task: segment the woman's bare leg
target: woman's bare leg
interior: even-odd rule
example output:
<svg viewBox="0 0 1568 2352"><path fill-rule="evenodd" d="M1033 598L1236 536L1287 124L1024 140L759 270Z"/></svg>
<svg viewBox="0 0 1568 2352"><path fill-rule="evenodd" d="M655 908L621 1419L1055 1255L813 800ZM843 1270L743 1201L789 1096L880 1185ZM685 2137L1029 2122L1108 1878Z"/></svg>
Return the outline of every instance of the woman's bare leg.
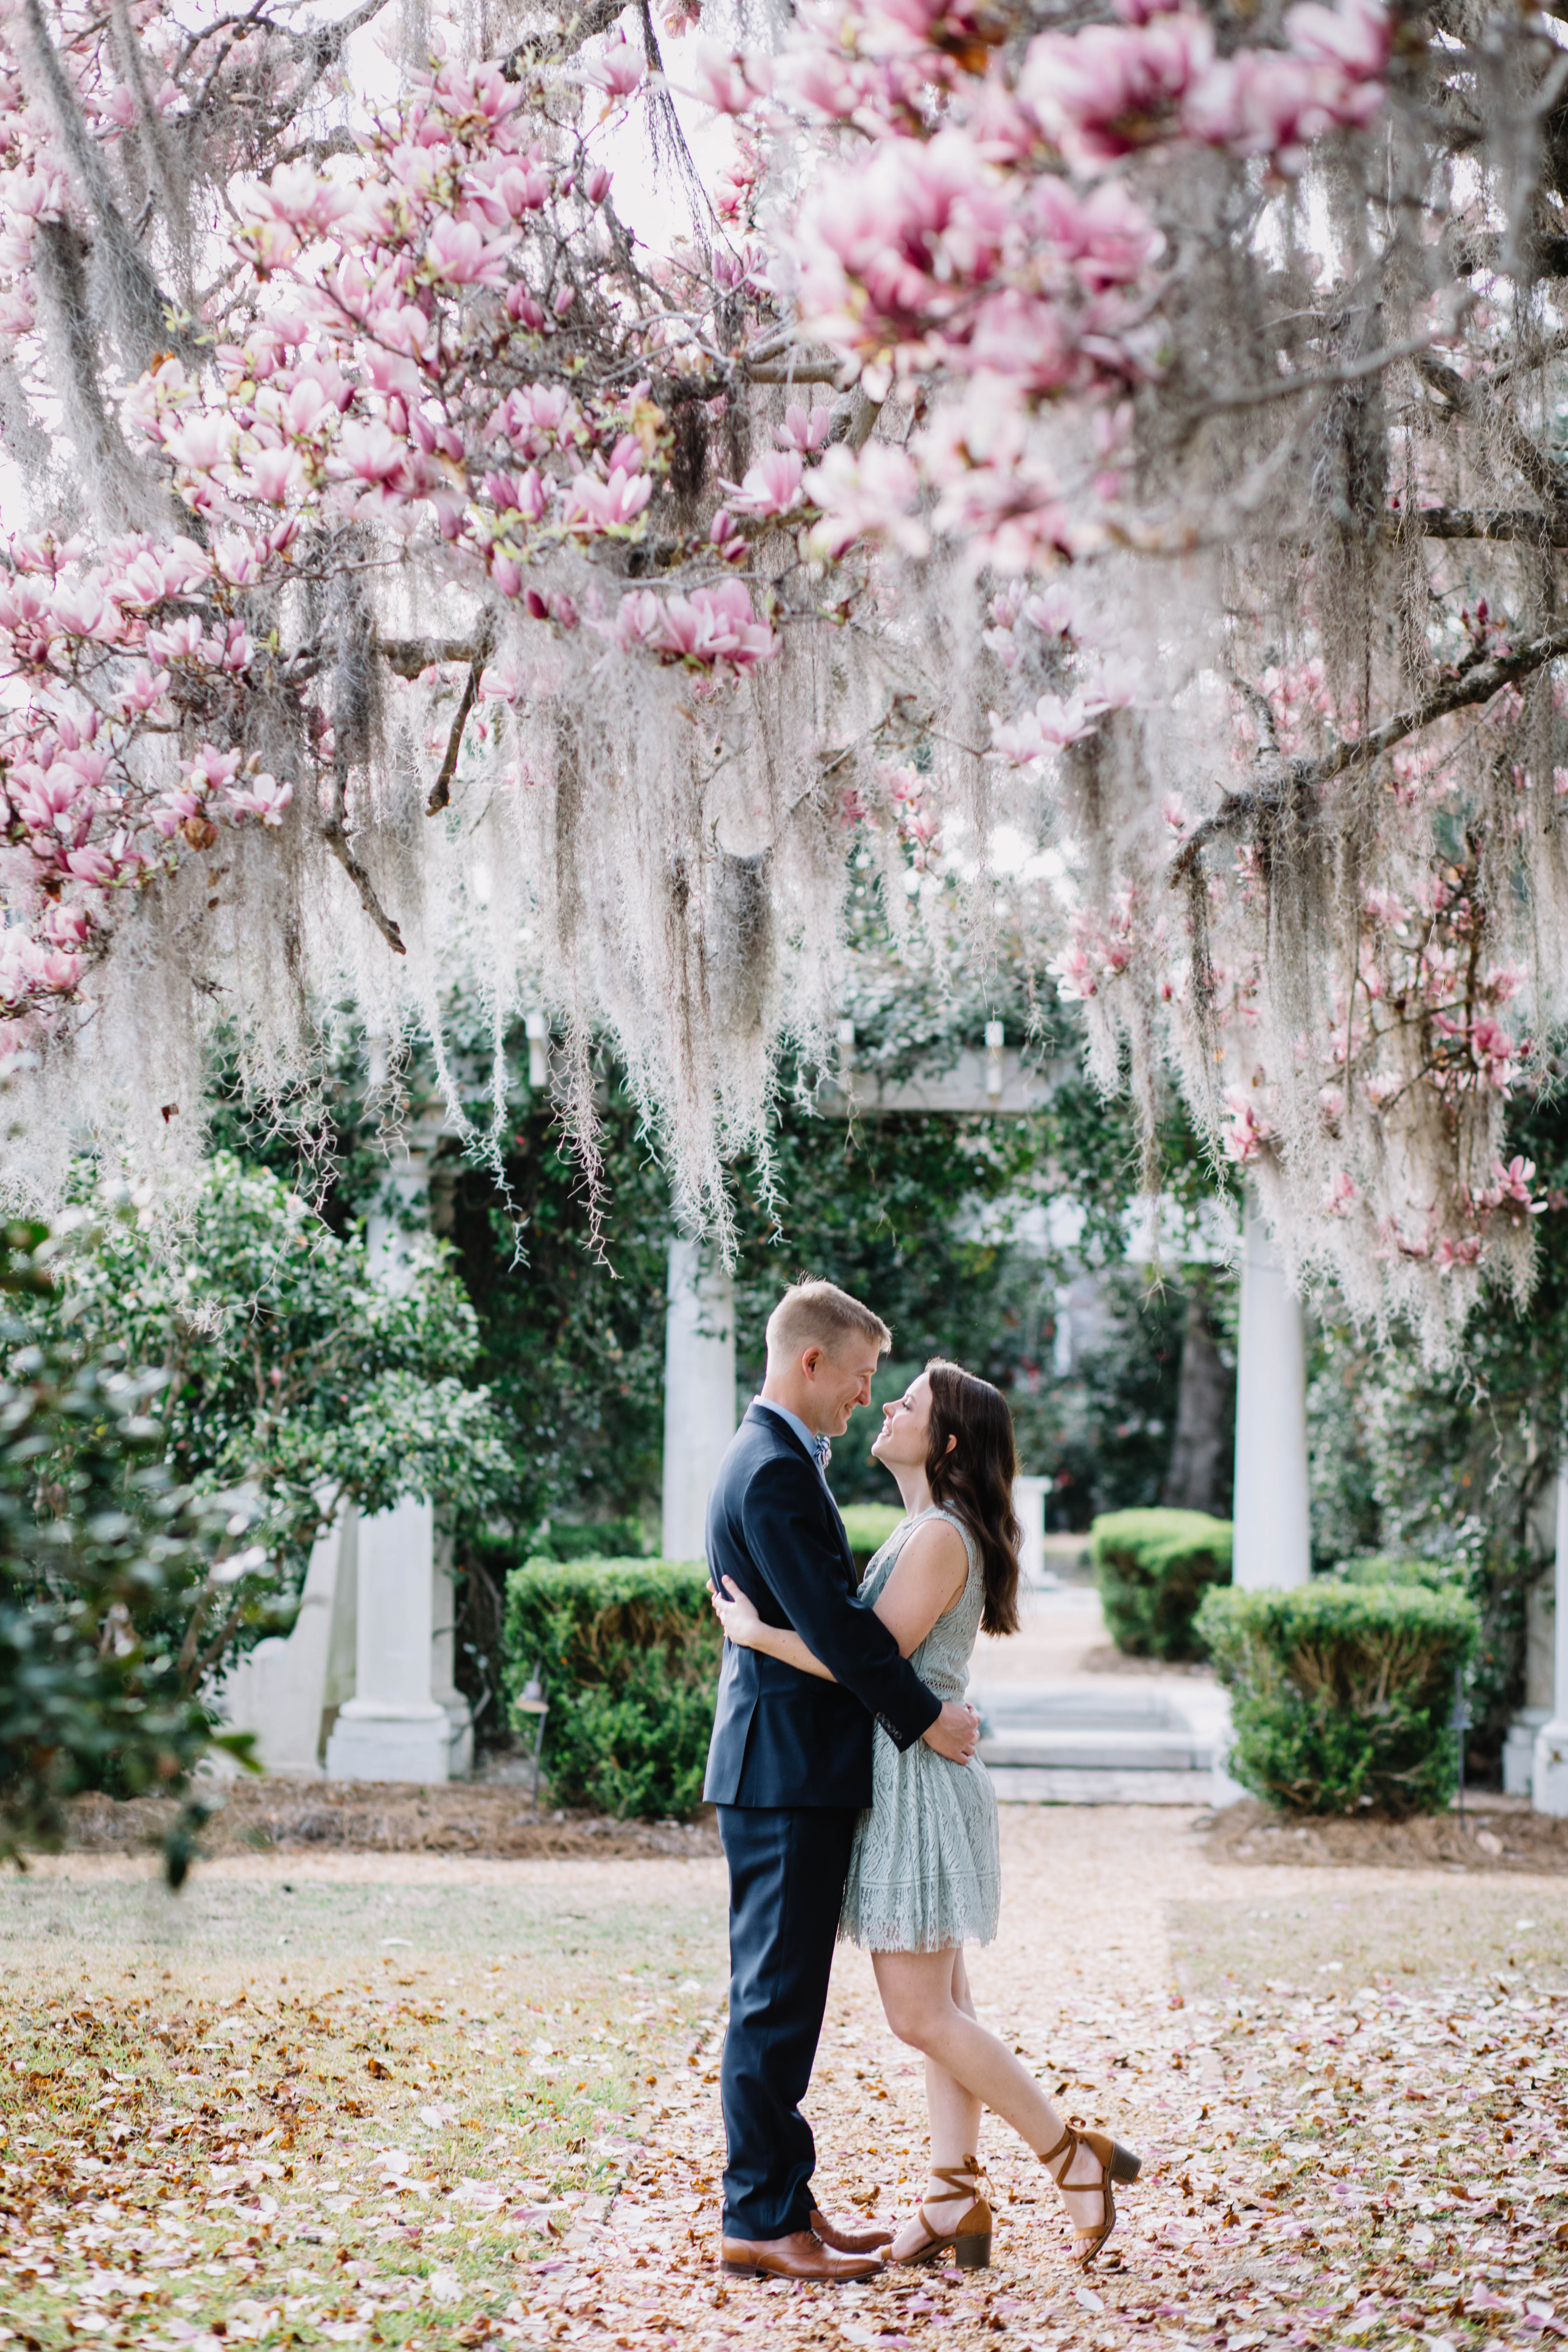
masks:
<svg viewBox="0 0 1568 2352"><path fill-rule="evenodd" d="M921 2202L936 2226L951 2226L962 2218L973 2200L970 2191L957 2193L936 2177L939 2168L961 2166L968 2156L978 2157L983 2103L936 2058L929 2054L923 2059L931 2143L931 2178ZM954 2004L973 2019L973 2011L961 1950L956 1949L940 1957L951 1961L950 1985ZM923 2232L917 2215L907 2221L897 2233L891 2251L895 2258L905 2254L921 2242Z"/></svg>
<svg viewBox="0 0 1568 2352"><path fill-rule="evenodd" d="M888 2023L897 2037L924 2054L931 2121L933 2166L960 2163L965 2154L977 2154L979 2106L990 2106L1040 2156L1061 2140L1065 2122L1035 2079L999 2039L977 2023L959 1949L933 1953L873 1953L873 1963ZM1091 2229L1102 2219L1100 2166L1090 2151L1076 2150L1062 2193L1075 2225ZM934 2182L924 2201L934 2223L951 2222L964 2208L946 2185ZM895 2255L918 2238L918 2226L907 2225L894 2243Z"/></svg>

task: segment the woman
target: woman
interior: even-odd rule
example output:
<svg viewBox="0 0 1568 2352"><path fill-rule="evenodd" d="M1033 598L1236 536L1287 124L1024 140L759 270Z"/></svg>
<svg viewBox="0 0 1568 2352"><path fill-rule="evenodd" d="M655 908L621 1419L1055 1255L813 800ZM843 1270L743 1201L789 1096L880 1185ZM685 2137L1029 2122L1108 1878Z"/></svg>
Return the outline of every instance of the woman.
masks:
<svg viewBox="0 0 1568 2352"><path fill-rule="evenodd" d="M1011 2050L976 2021L962 1955L964 1940L991 1941L996 1930L1001 1880L995 1796L981 1764L951 1765L920 1741L901 1752L879 1727L874 1744L872 1810L861 1817L850 1864L839 1937L868 1948L891 2031L924 2054L931 2147L931 2188L919 2211L894 2236L892 2260L926 2263L951 2248L961 2267L982 2267L989 2259L992 2216L980 2189L979 2126L983 2105L1001 2115L1041 2158L1064 2196L1082 2267L1092 2262L1116 2222L1112 2181L1135 2179L1140 2159L1102 2134L1065 2122ZM1011 1505L1016 1459L1010 1414L999 1391L952 1364L934 1359L897 1402L888 1404L872 1452L898 1482L907 1517L873 1559L860 1589L927 1685L941 1697L963 1698L976 1633L1016 1631L1019 1528ZM728 1638L818 1676L832 1678L795 1632L768 1626L729 1579L713 1602Z"/></svg>

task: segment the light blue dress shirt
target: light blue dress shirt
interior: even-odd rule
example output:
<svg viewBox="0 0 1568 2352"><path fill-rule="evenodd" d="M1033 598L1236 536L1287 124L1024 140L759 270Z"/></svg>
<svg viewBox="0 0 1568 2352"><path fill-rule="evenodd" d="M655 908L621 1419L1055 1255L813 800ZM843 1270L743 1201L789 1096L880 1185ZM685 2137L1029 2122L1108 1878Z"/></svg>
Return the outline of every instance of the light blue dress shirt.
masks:
<svg viewBox="0 0 1568 2352"><path fill-rule="evenodd" d="M826 1466L818 1457L819 1438L793 1411L773 1401L759 1395L752 1401L783 1420L800 1440L813 1458L826 1485Z"/></svg>

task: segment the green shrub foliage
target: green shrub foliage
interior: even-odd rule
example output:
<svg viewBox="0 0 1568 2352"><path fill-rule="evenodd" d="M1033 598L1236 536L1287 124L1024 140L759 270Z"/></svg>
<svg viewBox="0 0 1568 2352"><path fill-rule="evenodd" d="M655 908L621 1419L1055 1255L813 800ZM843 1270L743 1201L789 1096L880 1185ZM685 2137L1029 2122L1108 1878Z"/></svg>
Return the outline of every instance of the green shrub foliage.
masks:
<svg viewBox="0 0 1568 2352"><path fill-rule="evenodd" d="M1395 1815L1442 1810L1450 1801L1457 1781L1457 1741L1450 1725L1456 1671L1470 1663L1480 1633L1477 1605L1459 1591L1433 1591L1416 1583L1354 1584L1325 1581L1279 1591L1212 1591L1202 1602L1197 1627L1231 1696L1235 1742L1228 1769L1242 1784L1271 1804L1300 1811L1342 1815L1367 1807Z"/></svg>
<svg viewBox="0 0 1568 2352"><path fill-rule="evenodd" d="M216 1748L248 1761L248 1738L216 1732L202 1685L241 1620L266 1612L265 1554L249 1539L252 1511L245 1496L197 1496L174 1481L163 1460L164 1431L152 1412L163 1383L158 1373L128 1374L112 1360L34 1345L16 1316L16 1301L50 1297L57 1255L46 1226L13 1224L0 1230L0 1335L9 1355L0 1385L0 1860L62 1843L68 1800L84 1789L187 1795L163 1848L171 1883L183 1880L205 1807L187 1794L193 1768Z"/></svg>
<svg viewBox="0 0 1568 2352"><path fill-rule="evenodd" d="M220 1152L205 1166L191 1226L173 1236L149 1214L110 1205L61 1253L37 1336L86 1354L115 1348L129 1369L159 1368L163 1377L150 1411L164 1430L171 1468L200 1492L251 1487L261 1507L256 1531L286 1589L298 1592L313 1543L330 1528L342 1502L374 1514L408 1496L437 1496L448 1509L479 1515L504 1490L509 1467L500 1427L484 1390L465 1384L479 1344L474 1313L441 1245L413 1260L395 1286L373 1280L363 1234L339 1237L279 1177Z"/></svg>
<svg viewBox="0 0 1568 2352"><path fill-rule="evenodd" d="M537 1664L549 1705L543 1751L545 1769L556 1798L616 1816L665 1818L689 1815L699 1802L713 1715L722 1635L711 1608L705 1563L633 1559L553 1561L535 1558L508 1576L505 1643L511 1695L516 1697Z"/></svg>
<svg viewBox="0 0 1568 2352"><path fill-rule="evenodd" d="M1102 1515L1091 1524L1091 1558L1107 1624L1118 1647L1128 1654L1178 1659L1203 1654L1203 1641L1195 1626L1199 1605L1208 1588L1230 1583L1233 1532L1230 1524L1202 1513L1169 1508L1145 1508Z"/></svg>

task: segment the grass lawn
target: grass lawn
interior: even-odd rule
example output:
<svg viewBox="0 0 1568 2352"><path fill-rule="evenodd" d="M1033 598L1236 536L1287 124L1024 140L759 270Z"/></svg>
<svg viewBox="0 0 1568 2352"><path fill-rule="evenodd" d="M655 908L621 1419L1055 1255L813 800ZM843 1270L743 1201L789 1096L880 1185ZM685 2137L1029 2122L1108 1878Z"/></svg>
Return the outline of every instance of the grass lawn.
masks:
<svg viewBox="0 0 1568 2352"><path fill-rule="evenodd" d="M0 2352L99 2345L185 2352L258 2346L587 2347L590 2352L1538 2352L1568 2334L1568 1879L1537 1875L1236 1863L1173 1809L1004 1808L1004 1931L969 1963L978 2009L1037 2069L1065 2111L1114 2126L1145 2156L1108 2255L1087 2280L1071 2268L1058 2200L1033 2157L990 2118L983 2137L998 2221L989 2272L889 2272L861 2289L800 2291L716 2273L721 2130L715 2078L723 1990L723 1869L713 1859L485 1862L395 1854L233 1857L202 1864L178 1899L125 1860L80 1856L0 1886ZM841 1951L809 2105L827 2210L907 2210L925 2179L922 2068L887 2032L864 1954Z"/></svg>
<svg viewBox="0 0 1568 2352"><path fill-rule="evenodd" d="M637 1902L612 1866L409 1867L350 1857L321 1874L309 1864L200 1868L178 1898L138 1871L40 1870L0 1882L0 2215L5 2231L0 2324L25 2348L87 2341L213 2351L225 2341L471 2342L601 2214L627 2171L628 2120L713 2018L715 1896L679 1865L630 1864L657 1899Z"/></svg>

